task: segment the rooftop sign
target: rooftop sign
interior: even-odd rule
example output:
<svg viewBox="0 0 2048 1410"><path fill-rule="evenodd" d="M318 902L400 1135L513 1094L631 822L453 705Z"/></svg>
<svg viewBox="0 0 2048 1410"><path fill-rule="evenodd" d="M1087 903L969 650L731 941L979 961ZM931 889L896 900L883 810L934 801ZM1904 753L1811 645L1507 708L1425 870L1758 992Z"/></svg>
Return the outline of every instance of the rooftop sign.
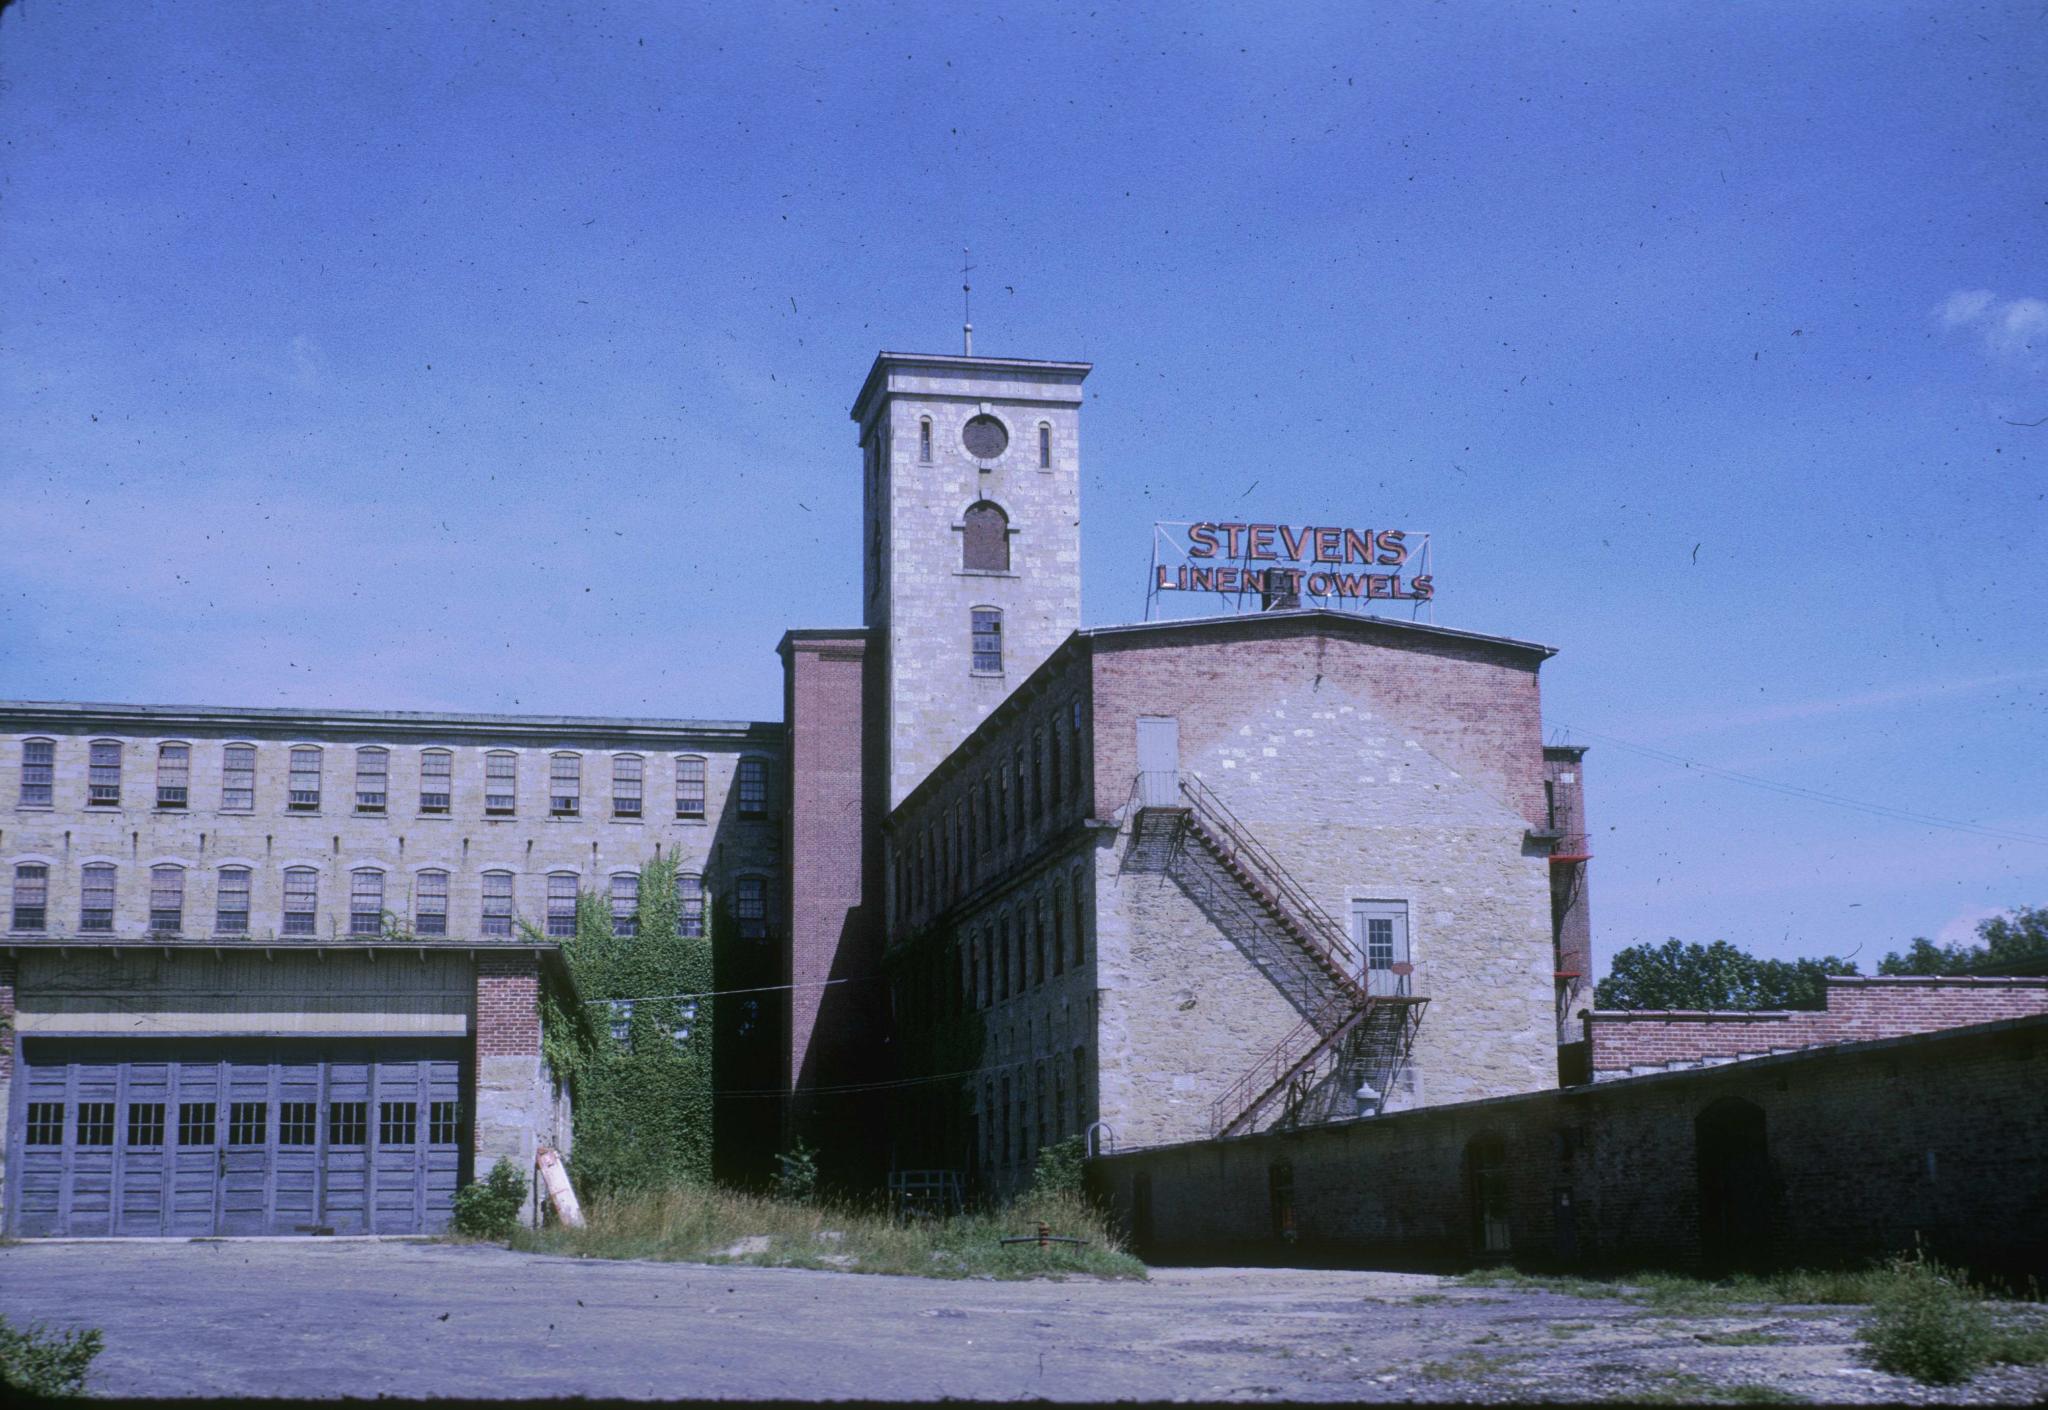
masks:
<svg viewBox="0 0 2048 1410"><path fill-rule="evenodd" d="M1431 601L1436 590L1429 564L1429 534L1408 531L1242 522L1156 523L1152 570L1147 586L1148 618L1161 593L1203 592L1253 598L1256 609L1306 605L1360 608L1368 603L1405 602L1419 607Z"/></svg>

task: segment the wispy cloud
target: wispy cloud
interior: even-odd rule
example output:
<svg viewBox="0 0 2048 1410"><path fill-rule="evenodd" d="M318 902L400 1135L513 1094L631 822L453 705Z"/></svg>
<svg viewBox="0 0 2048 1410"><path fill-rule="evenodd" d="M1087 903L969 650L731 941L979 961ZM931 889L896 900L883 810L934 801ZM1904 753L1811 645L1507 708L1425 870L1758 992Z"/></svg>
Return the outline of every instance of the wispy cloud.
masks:
<svg viewBox="0 0 2048 1410"><path fill-rule="evenodd" d="M1988 353L2001 360L2039 366L2048 361L2048 300L2026 296L2004 299L1990 290L1963 290L1954 292L1933 311L1944 328L1975 331Z"/></svg>
<svg viewBox="0 0 2048 1410"><path fill-rule="evenodd" d="M1693 735L1783 722L1833 718L1852 713L1894 709L2007 687L2048 683L2048 667L1954 680L1936 680L1841 695L1817 697L1747 710L1677 717L1638 725L1631 732L1648 737ZM1721 767L1742 767L1723 763Z"/></svg>

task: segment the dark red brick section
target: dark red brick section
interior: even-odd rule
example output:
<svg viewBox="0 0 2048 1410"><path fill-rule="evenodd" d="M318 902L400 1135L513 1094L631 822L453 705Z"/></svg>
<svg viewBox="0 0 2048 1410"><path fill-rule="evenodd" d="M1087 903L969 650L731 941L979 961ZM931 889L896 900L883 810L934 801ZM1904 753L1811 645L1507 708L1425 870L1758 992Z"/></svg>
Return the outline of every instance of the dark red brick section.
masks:
<svg viewBox="0 0 2048 1410"><path fill-rule="evenodd" d="M1828 980L1825 1011L1596 1011L1585 1016L1595 1080L1636 1069L1915 1034L2048 1012L2048 977L1990 978L1840 977Z"/></svg>
<svg viewBox="0 0 2048 1410"><path fill-rule="evenodd" d="M540 958L530 950L500 954L480 951L476 956L475 1039L477 1057L530 1056L541 1053L541 1026L538 1005L540 977Z"/></svg>

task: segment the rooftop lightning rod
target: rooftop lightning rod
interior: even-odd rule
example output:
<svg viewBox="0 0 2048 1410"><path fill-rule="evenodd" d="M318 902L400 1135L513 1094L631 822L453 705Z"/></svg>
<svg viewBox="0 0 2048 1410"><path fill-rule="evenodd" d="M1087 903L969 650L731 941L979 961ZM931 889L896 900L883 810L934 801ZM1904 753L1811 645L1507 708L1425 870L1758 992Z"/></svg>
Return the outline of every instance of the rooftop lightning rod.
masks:
<svg viewBox="0 0 2048 1410"><path fill-rule="evenodd" d="M972 356L971 285L968 281L968 276L974 266L969 263L970 251L963 246L963 331L964 355Z"/></svg>

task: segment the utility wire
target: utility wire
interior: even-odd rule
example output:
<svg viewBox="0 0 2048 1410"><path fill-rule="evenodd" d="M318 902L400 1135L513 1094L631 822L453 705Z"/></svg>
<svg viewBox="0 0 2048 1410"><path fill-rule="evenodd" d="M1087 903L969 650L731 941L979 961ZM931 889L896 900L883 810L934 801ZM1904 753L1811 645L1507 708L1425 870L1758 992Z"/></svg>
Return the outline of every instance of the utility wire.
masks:
<svg viewBox="0 0 2048 1410"><path fill-rule="evenodd" d="M1578 729L1562 722L1552 722L1561 730L1591 738L1641 755L1733 781L1790 796L1854 810L1868 814L2005 841L2048 847L2048 837L1971 822L1945 818L1780 782L1707 764L1681 755L1588 730Z"/></svg>

